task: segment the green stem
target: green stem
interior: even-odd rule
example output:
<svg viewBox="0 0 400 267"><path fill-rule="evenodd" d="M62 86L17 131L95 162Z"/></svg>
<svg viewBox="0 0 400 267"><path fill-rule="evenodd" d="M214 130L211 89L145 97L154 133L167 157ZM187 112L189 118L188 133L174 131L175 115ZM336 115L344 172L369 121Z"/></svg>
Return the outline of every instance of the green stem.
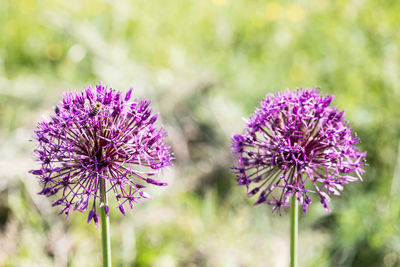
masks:
<svg viewBox="0 0 400 267"><path fill-rule="evenodd" d="M99 208L101 209L100 214L101 212L101 220L102 242L103 264L104 267L111 267L111 248L110 237L109 222L109 218L106 214L105 208L107 204L107 200L105 190L105 180L102 178L100 178L100 190L101 196L103 199L104 203L103 207Z"/></svg>
<svg viewBox="0 0 400 267"><path fill-rule="evenodd" d="M298 241L298 201L296 195L292 196L291 219L290 232L290 257L291 255L290 263L290 267L296 267L298 266L297 261Z"/></svg>

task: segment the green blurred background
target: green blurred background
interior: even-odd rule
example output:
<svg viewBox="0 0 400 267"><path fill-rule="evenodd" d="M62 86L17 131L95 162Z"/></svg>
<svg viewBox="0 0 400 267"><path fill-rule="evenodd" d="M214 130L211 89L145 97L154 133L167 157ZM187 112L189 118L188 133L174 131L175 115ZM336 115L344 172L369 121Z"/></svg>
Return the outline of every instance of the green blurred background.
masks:
<svg viewBox="0 0 400 267"><path fill-rule="evenodd" d="M368 151L368 167L363 182L348 184L342 195L331 200L332 213L326 213L316 198L307 215L300 218L300 266L400 266L399 211L400 175L400 64L400 2L369 0L336 1L320 0L300 1L218 0L118 1L86 0L0 0L0 266L101 266L100 229L86 223L86 214L72 213L66 221L45 197L37 195L39 184L27 171L38 166L32 161L34 144L30 141L36 121L48 114L61 98L63 91L77 89L99 81L126 92L132 85L136 96L152 99L152 109L161 113L161 122L169 131L169 140L176 157L175 165L164 174L170 186L150 191L154 198L137 205L132 213L125 218L115 209L111 210L113 262L115 266L191 266L289 266L289 214L280 217L267 206L252 206L253 201L245 198L245 188L236 186L230 169L233 161L229 149L232 132L241 132L244 122L265 94L291 88L320 86L324 92L337 95L333 104L346 111L346 116L362 140L361 149Z"/></svg>

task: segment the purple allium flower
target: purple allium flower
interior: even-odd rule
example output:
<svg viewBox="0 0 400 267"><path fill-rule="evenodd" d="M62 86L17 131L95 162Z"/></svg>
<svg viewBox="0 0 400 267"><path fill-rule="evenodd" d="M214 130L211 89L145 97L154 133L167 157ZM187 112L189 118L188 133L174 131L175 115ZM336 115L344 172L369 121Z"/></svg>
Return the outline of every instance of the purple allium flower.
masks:
<svg viewBox="0 0 400 267"><path fill-rule="evenodd" d="M162 129L157 128L154 124L159 114L151 115L150 102L146 100L140 101L136 99L130 102L132 88L122 97L121 92L106 87L99 83L94 90L90 85L83 91L70 92L63 95L63 100L55 108L55 112L50 118L39 122L34 137L37 141L36 158L41 164L41 169L29 171L40 178L40 183L43 188L39 193L48 196L59 195L59 199L53 202L53 206L62 205L61 213L69 214L71 210L78 210L82 212L89 208L88 223L92 220L97 224L99 219L95 206L102 207L108 202L99 194L102 188L106 194L113 193L117 201L119 210L125 216L125 204L132 210L134 203L144 198L151 198L148 194L142 191L146 184L164 186L168 183L151 178L159 173L161 169L171 165L173 157L169 148L163 140L167 133ZM106 206L105 211L108 216L110 207Z"/></svg>
<svg viewBox="0 0 400 267"><path fill-rule="evenodd" d="M267 95L255 112L248 120L244 133L234 135L232 141L232 150L237 160L237 165L233 168L239 185L247 186L248 198L256 194L258 198L254 205L265 203L270 205L281 214L281 208L285 209L289 206L290 197L296 197L303 208L304 215L310 203L310 193L316 193L325 209L329 211L328 204L331 194L338 195L345 184L362 179L363 169L366 164L366 152L360 152L356 145L359 141L358 137L352 133L352 129L344 117L344 111L339 112L336 107L329 106L334 96L324 96L319 89L303 89L294 92L290 91L273 95Z"/></svg>

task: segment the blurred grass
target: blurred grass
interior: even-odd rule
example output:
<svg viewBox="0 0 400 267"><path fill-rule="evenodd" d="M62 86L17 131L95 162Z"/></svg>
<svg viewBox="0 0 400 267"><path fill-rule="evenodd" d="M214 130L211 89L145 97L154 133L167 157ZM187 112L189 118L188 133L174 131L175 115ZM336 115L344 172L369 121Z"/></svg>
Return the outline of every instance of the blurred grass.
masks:
<svg viewBox="0 0 400 267"><path fill-rule="evenodd" d="M3 0L0 6L0 137L2 141L0 147L0 266L98 266L100 261L99 229L86 225L86 216L75 213L66 220L57 216L57 210L50 207L48 200L36 195L39 186L26 172L35 165L32 160L33 144L28 141L39 117L48 114L61 97L62 91L79 88L100 80L124 91L133 86L137 96L151 99L154 110L160 112L176 157L176 164L166 175L170 183L168 188L152 192L155 199L138 204L132 214L123 219L118 212L111 211L114 266L286 266L288 262L288 230L287 216L278 217L267 207L252 207L251 201L245 199L244 189L236 187L229 169L233 162L228 149L231 133L240 131L243 125L242 117L247 117L265 94L289 88L320 86L324 92L337 95L333 104L346 111L346 115L362 140L361 148L368 151L368 167L364 182L348 185L340 198L332 199L333 212L326 215L316 200L308 215L301 218L300 242L301 266L400 266L399 213L400 161L399 157L400 123L400 70L399 66L400 24L400 5L398 1L334 1L322 0L300 1L235 1L223 0L201 1L122 1Z"/></svg>

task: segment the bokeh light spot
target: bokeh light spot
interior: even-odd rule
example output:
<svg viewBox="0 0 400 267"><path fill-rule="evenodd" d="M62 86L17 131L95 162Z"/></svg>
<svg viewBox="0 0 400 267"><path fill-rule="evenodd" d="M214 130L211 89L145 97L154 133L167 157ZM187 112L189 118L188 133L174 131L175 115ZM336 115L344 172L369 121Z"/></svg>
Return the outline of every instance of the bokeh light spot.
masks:
<svg viewBox="0 0 400 267"><path fill-rule="evenodd" d="M214 5L221 6L226 4L227 2L227 0L212 0L212 2Z"/></svg>
<svg viewBox="0 0 400 267"><path fill-rule="evenodd" d="M74 45L69 49L68 55L68 59L69 58L74 62L80 62L86 55L86 49L80 45L78 44Z"/></svg>
<svg viewBox="0 0 400 267"><path fill-rule="evenodd" d="M305 17L305 11L303 7L297 4L294 4L290 5L287 11L287 13L288 19L294 22L298 22L302 21Z"/></svg>
<svg viewBox="0 0 400 267"><path fill-rule="evenodd" d="M62 54L62 48L60 44L56 43L51 43L46 47L46 51L45 51L47 58L53 61L55 61L61 58Z"/></svg>
<svg viewBox="0 0 400 267"><path fill-rule="evenodd" d="M281 18L282 14L282 12L283 8L282 8L281 4L277 3L269 3L266 8L265 11L266 16L268 20L273 21L275 21Z"/></svg>

